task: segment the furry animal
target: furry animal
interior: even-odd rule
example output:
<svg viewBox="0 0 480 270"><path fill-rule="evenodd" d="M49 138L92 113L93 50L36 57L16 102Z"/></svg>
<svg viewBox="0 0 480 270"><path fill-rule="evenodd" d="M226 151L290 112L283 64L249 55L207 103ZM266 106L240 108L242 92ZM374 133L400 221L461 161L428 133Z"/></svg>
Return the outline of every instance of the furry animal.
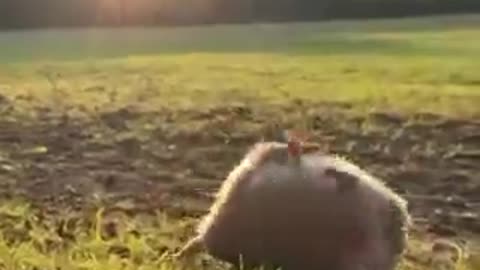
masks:
<svg viewBox="0 0 480 270"><path fill-rule="evenodd" d="M406 201L384 185L381 181L347 160L320 152L314 147L307 150L304 144L298 144L275 142L256 143L237 167L233 169L223 183L209 212L199 224L197 234L176 254L177 258L188 256L202 250L217 258L238 266L240 263L247 268L262 265L271 265L290 270L318 270L325 269L348 270L393 270L406 246L408 227L410 223Z"/></svg>

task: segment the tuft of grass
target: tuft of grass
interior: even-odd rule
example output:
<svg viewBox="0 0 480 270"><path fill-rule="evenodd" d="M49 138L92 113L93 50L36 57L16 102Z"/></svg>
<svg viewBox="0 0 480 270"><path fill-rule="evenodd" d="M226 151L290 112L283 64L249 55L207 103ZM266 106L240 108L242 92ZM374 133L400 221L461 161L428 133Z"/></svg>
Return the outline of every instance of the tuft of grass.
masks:
<svg viewBox="0 0 480 270"><path fill-rule="evenodd" d="M112 222L111 215L102 208L97 209L93 214L93 220L84 214L70 230L70 238L66 232L59 233L58 222L63 217L57 216L45 216L42 220L38 219L39 212L25 203L11 202L6 201L0 212L0 216L8 215L10 219L3 218L0 222L0 263L3 269L80 269L84 270L97 269L158 269L162 270L197 269L229 269L229 265L214 260L201 254L194 260L187 263L172 260L169 256L175 248L181 246L179 236L186 233L184 221L170 219L161 213L145 222L145 219L123 217L121 221L115 220L117 227L123 221L126 225L124 230L118 230L118 235L106 237L105 232L113 229L106 226L105 220ZM414 238L410 241L406 259L401 263L399 270L417 270L432 269L426 264L420 262L426 260L431 254L423 241ZM474 254L458 265L457 270L473 270L477 269L478 254Z"/></svg>
<svg viewBox="0 0 480 270"><path fill-rule="evenodd" d="M182 221L176 221L163 218L159 226L154 226L154 220L150 220L149 225L134 219L124 219L128 229L122 231L118 230L118 235L106 237L105 233L109 230L117 230L118 223L104 223L108 216L104 208L99 208L94 214L92 220L86 215L76 222L68 233L60 231L59 219L63 217L53 216L44 216L41 220L37 217L41 214L24 203L6 202L0 210L0 214L3 218L0 222L0 263L3 269L173 269L179 269L180 263L168 259L167 252L179 245L178 236ZM194 269L207 269L193 264ZM87 222L81 221L92 221L91 227ZM158 239L165 239L159 242Z"/></svg>

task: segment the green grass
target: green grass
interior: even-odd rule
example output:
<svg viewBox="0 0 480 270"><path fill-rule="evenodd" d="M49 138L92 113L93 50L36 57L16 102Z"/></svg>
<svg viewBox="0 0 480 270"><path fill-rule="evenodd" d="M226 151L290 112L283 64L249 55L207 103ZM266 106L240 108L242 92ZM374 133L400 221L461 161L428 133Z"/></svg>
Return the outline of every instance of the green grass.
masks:
<svg viewBox="0 0 480 270"><path fill-rule="evenodd" d="M480 77L477 72L480 68L480 16L441 17L395 20L281 24L225 25L202 27L131 29L100 29L48 30L0 33L0 92L8 95L29 92L44 102L52 98L52 88L57 87L67 90L75 101L100 106L104 100L90 90L99 89L118 92L120 99L131 100L131 95L139 95L145 87L162 94L153 96L148 105L169 102L202 104L222 100L227 96L256 96L281 101L290 96L312 99L354 102L358 109L384 108L409 112L425 111L443 113L466 117L478 116L480 111Z"/></svg>
<svg viewBox="0 0 480 270"><path fill-rule="evenodd" d="M2 234L0 234L0 262L3 269L134 269L155 269L168 270L179 269L180 263L171 259L166 251L179 245L177 238L188 223L171 221L160 214L146 222L140 218L134 219L119 215L112 219L113 214L105 214L102 208L85 215L80 219L67 211L60 212L62 216L54 219L50 217L45 220L39 221L39 212L32 209L25 203L17 202L5 202L0 209L2 217ZM106 224L115 224L115 235L106 234ZM188 267L195 269L204 269L194 262Z"/></svg>
<svg viewBox="0 0 480 270"><path fill-rule="evenodd" d="M29 205L23 202L3 202L0 210L2 229L0 235L0 264L2 268L10 270L19 269L63 269L67 270L114 269L170 270L207 269L229 269L227 264L214 261L210 257L200 256L186 262L174 260L170 256L172 249L182 246L178 239L181 235L186 235L193 224L191 220L184 221L172 220L159 212L156 216L145 218L140 217L134 218L119 214L105 213L103 208L93 209L90 214L79 216L69 213L67 209L57 212L57 216L43 216L41 211L31 209ZM411 238L407 255L415 256L421 260L426 260L430 255L424 242ZM479 261L478 255L474 255L464 260L455 270L477 270ZM429 269L410 262L406 261L400 264L400 270L418 270Z"/></svg>
<svg viewBox="0 0 480 270"><path fill-rule="evenodd" d="M165 105L194 108L211 104L257 101L283 102L298 98L320 101L341 101L351 103L355 112L363 112L374 109L398 111L406 113L431 112L466 118L480 117L480 15L464 16L421 18L397 20L343 21L319 23L266 24L196 27L134 29L93 29L25 31L0 33L0 93L11 99L16 98L16 108L28 113L30 108L39 105L59 109L74 105L89 109L108 110L135 105L147 110ZM126 230L109 240L103 240L101 226L95 226L95 212L92 213L92 225L81 224L71 230L78 236L74 245L58 235L57 226L50 224L59 220L37 222L32 211L21 203L3 204L0 215L5 216L0 235L0 268L9 269L178 269L176 265L159 259L165 249L178 245L179 235L185 234L184 224L154 222L146 226L141 219L127 219ZM108 250L114 246L130 255L123 257ZM414 265L406 265L403 269L422 269ZM7 239L19 232L18 238ZM22 101L21 96L32 99Z"/></svg>

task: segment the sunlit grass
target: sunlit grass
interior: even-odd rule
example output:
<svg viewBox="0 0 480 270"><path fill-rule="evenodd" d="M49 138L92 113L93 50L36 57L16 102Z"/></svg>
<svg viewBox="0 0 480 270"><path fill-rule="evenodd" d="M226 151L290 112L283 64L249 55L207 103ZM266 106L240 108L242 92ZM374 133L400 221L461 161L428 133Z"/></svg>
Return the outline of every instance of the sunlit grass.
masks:
<svg viewBox="0 0 480 270"><path fill-rule="evenodd" d="M409 112L423 111L445 113L462 116L478 116L480 109L480 78L477 72L480 68L480 20L477 16L455 17L391 21L315 23L295 24L197 27L166 29L137 29L51 30L47 31L0 33L0 93L11 95L30 93L41 103L54 102L55 91L62 90L71 97L65 101L101 107L114 94L117 102L131 101L133 97L141 96L142 106L156 106L167 103L200 106L230 97L231 101L240 95L281 101L293 97L321 100L354 102L357 109L385 108Z"/></svg>
<svg viewBox="0 0 480 270"><path fill-rule="evenodd" d="M358 109L384 108L406 112L436 112L464 116L474 116L480 114L480 80L476 74L480 61L449 57L409 57L352 55L320 56L289 56L278 54L238 54L230 53L216 54L198 53L189 55L136 57L87 63L64 64L56 63L46 66L39 64L10 68L0 74L0 80L4 86L0 88L0 92L10 96L21 94L30 94L43 104L55 103L55 92L64 91L67 97L64 101L76 104L82 103L87 106L102 106L114 96L116 105L140 99L142 107L153 107L163 104L171 104L175 103L199 106L203 104L215 103L228 97L233 101L240 96L260 98L265 98L269 101L285 101L293 97L327 101L342 101L354 103Z"/></svg>
<svg viewBox="0 0 480 270"><path fill-rule="evenodd" d="M167 218L160 213L156 217L142 218L132 218L117 215L115 219L110 215L105 213L103 208L99 208L89 216L83 216L81 221L78 216L49 216L46 220L38 218L40 213L30 210L29 205L19 202L6 202L0 211L1 219L0 242L0 263L4 269L135 269L160 269L164 270L185 269L228 269L228 265L217 262L208 257L200 256L195 261L191 261L187 264L172 259L170 255L174 249L182 245L178 237L189 233L186 227L193 225L192 221L181 221ZM428 245L412 237L407 255L415 256L420 260L427 261L431 254L424 246ZM461 270L476 270L477 255L463 260L456 269ZM420 265L405 260L400 266L401 270L425 269ZM201 260L207 260L209 264L202 264ZM60 220L66 221L60 224Z"/></svg>

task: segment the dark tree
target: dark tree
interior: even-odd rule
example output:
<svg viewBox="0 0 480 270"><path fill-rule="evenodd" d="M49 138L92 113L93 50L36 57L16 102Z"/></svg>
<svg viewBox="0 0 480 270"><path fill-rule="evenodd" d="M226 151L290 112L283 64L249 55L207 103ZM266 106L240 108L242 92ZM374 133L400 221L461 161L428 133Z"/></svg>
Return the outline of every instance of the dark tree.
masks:
<svg viewBox="0 0 480 270"><path fill-rule="evenodd" d="M134 0L0 0L0 29L86 26L87 25L109 25L113 26L134 25L164 25L236 22L273 21L294 21L319 20L339 18L395 17L413 15L471 12L480 12L480 0L474 0Z"/></svg>

